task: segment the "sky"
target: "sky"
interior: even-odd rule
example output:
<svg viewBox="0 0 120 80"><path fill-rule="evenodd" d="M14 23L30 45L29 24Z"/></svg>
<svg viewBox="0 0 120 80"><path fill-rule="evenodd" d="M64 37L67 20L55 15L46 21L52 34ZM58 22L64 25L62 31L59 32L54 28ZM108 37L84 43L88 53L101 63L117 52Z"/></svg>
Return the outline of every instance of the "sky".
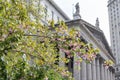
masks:
<svg viewBox="0 0 120 80"><path fill-rule="evenodd" d="M99 19L100 27L101 31L102 29L104 33L107 40L110 46L110 39L109 26L108 11L107 4L108 0L54 0L63 11L72 19L73 19L72 14L73 16L73 12L75 12L75 7L74 7L77 2L79 2L80 10L80 14L83 20L87 21L88 22L93 25L95 25L96 20L97 16Z"/></svg>

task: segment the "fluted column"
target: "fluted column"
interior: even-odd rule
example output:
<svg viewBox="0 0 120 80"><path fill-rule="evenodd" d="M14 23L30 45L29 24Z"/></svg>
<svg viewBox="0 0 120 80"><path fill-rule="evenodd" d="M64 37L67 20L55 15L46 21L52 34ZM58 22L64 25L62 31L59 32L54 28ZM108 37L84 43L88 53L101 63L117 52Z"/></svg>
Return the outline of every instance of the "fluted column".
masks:
<svg viewBox="0 0 120 80"><path fill-rule="evenodd" d="M78 56L74 56L74 70L73 75L75 80L80 80L80 63L76 63L78 58L80 58Z"/></svg>
<svg viewBox="0 0 120 80"><path fill-rule="evenodd" d="M115 80L115 73L112 73L112 80Z"/></svg>
<svg viewBox="0 0 120 80"><path fill-rule="evenodd" d="M110 80L110 73L109 69L107 70L108 80Z"/></svg>
<svg viewBox="0 0 120 80"><path fill-rule="evenodd" d="M101 62L100 69L101 67L100 72L101 78L99 79L104 80L104 67L102 63Z"/></svg>
<svg viewBox="0 0 120 80"><path fill-rule="evenodd" d="M96 64L95 60L93 60L92 65L92 80L97 80L96 77Z"/></svg>
<svg viewBox="0 0 120 80"><path fill-rule="evenodd" d="M99 58L97 58L96 64L97 62L96 70L97 72L96 71L97 80L100 80L100 67L99 62Z"/></svg>
<svg viewBox="0 0 120 80"><path fill-rule="evenodd" d="M109 80L107 78L107 68L105 66L105 80Z"/></svg>
<svg viewBox="0 0 120 80"><path fill-rule="evenodd" d="M87 80L92 80L92 69L91 71L92 68L90 63L88 64L87 65Z"/></svg>
<svg viewBox="0 0 120 80"><path fill-rule="evenodd" d="M87 80L87 76L86 69L86 63L87 62L83 61L81 67L82 65L81 70L82 73L81 74L81 80Z"/></svg>
<svg viewBox="0 0 120 80"><path fill-rule="evenodd" d="M114 80L112 78L112 70L110 73L110 80Z"/></svg>

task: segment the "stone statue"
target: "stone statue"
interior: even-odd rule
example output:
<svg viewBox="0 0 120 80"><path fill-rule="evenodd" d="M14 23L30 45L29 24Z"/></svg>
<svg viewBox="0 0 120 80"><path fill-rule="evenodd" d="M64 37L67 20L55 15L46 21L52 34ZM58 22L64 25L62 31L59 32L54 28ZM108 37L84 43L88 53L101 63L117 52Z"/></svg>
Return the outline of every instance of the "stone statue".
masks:
<svg viewBox="0 0 120 80"><path fill-rule="evenodd" d="M99 19L97 17L96 21L96 25L95 23L96 27L99 27Z"/></svg>
<svg viewBox="0 0 120 80"><path fill-rule="evenodd" d="M76 10L76 11L73 15L73 19L81 19L80 12L79 1L78 4L77 2L75 6Z"/></svg>
<svg viewBox="0 0 120 80"><path fill-rule="evenodd" d="M76 10L75 14L79 14L80 12L79 1L75 6Z"/></svg>

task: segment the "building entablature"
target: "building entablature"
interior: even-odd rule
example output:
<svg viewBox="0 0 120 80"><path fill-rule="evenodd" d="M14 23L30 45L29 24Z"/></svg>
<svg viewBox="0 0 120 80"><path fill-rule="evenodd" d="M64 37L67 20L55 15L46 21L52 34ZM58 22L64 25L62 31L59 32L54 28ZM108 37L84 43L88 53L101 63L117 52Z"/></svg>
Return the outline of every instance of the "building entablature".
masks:
<svg viewBox="0 0 120 80"><path fill-rule="evenodd" d="M69 27L73 27L74 25L75 28L80 30L80 33L83 38L90 43L92 43L93 44L95 48L99 48L100 49L100 53L99 53L101 57L104 57L102 58L106 60L110 59L114 62L115 62L114 57L111 56L109 52L111 51L108 51L105 47L104 43L102 44L99 42L93 34L92 32L91 34L91 32L83 22L83 20L79 19L78 20L74 20L66 22L66 23L68 26ZM98 33L100 31L102 34L102 31L101 30L98 30ZM94 27L93 25L92 27ZM103 46L104 44L104 48ZM96 28L95 27L95 29L96 29ZM103 36L103 38L104 38L104 37ZM102 42L102 41L101 40L101 42Z"/></svg>

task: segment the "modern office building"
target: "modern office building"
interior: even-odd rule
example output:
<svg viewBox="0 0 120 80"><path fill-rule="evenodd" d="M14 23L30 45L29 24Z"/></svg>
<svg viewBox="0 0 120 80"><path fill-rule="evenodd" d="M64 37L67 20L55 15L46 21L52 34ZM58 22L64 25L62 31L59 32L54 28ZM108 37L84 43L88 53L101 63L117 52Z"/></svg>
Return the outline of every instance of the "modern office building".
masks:
<svg viewBox="0 0 120 80"><path fill-rule="evenodd" d="M111 46L112 51L114 56L115 56L116 60L116 64L120 63L120 0L109 0L108 3L108 7L109 21L110 32Z"/></svg>
<svg viewBox="0 0 120 80"><path fill-rule="evenodd" d="M108 7L109 21L110 34L111 44L111 48L114 56L116 60L116 80L120 80L120 0L109 0L108 3Z"/></svg>

